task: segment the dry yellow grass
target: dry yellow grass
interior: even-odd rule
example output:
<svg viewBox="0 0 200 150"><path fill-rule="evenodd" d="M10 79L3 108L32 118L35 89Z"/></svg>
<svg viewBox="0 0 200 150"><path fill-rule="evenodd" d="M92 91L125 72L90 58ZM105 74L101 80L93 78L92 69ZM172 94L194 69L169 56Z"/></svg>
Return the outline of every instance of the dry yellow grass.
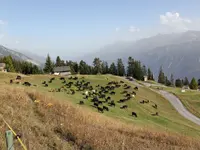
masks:
<svg viewBox="0 0 200 150"><path fill-rule="evenodd" d="M116 150L120 149L124 150L143 149L161 150L176 149L187 149L193 150L200 149L200 142L199 140L177 134L156 132L151 130L138 128L131 124L127 124L92 111L86 108L82 108L74 105L67 101L59 101L46 96L34 91L27 90L23 88L15 88L8 86L1 87L0 88L0 113L5 119L14 129L18 133L22 133L22 139L29 150L57 150L80 149ZM5 149L5 142L4 133L7 128L3 121L0 119L0 132L2 133L0 137L0 148L1 150ZM15 140L15 149L21 149L19 143Z"/></svg>

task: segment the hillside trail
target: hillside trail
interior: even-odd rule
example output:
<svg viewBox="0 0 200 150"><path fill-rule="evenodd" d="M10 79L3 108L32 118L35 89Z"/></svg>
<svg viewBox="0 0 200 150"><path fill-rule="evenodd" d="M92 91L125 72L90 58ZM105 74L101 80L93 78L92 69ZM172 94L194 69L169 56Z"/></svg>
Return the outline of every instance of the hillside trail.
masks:
<svg viewBox="0 0 200 150"><path fill-rule="evenodd" d="M150 88L150 90L151 90L161 95L171 103L173 107L177 110L179 114L183 116L185 118L200 126L200 118L199 118L187 110L182 103L181 100L174 95L166 91L162 90L156 91L158 90L154 90ZM143 85L140 84L135 81L128 81L135 85L139 87L142 87ZM152 84L148 83L144 83L144 86L148 87L154 86Z"/></svg>

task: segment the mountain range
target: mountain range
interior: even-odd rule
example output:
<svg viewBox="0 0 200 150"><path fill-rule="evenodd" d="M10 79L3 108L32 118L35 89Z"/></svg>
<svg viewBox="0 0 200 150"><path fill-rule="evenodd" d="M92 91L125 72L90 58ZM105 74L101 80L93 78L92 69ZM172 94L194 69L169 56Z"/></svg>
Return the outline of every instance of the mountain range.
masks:
<svg viewBox="0 0 200 150"><path fill-rule="evenodd" d="M127 63L127 57L131 56L135 59L140 60L142 63L151 68L154 73L154 76L157 78L160 67L162 66L165 73L169 78L172 73L175 78L184 78L186 75L190 79L193 77L200 78L200 31L187 31L187 32L167 34L158 34L158 35L136 41L121 42L106 46L102 48L98 51L96 53L92 53L87 55L80 59L87 60L90 64L95 56L109 62L116 61L118 57L123 59L124 63Z"/></svg>
<svg viewBox="0 0 200 150"><path fill-rule="evenodd" d="M31 54L31 55L30 57L24 54L23 53L16 50L12 50L1 45L0 46L0 57L9 56L9 55L13 57L11 58L22 61L26 61L36 65L39 66L43 65L42 64L42 62L36 59L33 59L35 55Z"/></svg>
<svg viewBox="0 0 200 150"><path fill-rule="evenodd" d="M154 76L157 77L159 72L160 67L162 66L165 73L169 78L172 73L175 78L183 78L187 76L190 80L193 77L200 78L200 31L187 31L187 32L167 34L160 34L147 38L142 39L137 41L123 41L108 45L107 45L93 53L86 54L80 58L75 59L79 62L81 59L91 64L94 58L97 57L110 63L114 61L115 63L118 58L122 58L125 64L127 64L127 58L130 56L137 60L139 60L148 67L154 72ZM27 51L18 51L10 49L0 45L0 56L6 56L11 55L14 59L26 61L31 62L36 65L43 66L45 58Z"/></svg>

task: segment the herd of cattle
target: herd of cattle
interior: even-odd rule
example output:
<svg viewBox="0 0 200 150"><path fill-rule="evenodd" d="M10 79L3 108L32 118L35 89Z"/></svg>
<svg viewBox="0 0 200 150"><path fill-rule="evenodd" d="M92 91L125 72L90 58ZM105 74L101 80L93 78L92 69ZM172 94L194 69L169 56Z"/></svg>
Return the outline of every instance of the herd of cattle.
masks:
<svg viewBox="0 0 200 150"><path fill-rule="evenodd" d="M66 78L62 77L60 77L60 81L62 82L62 86L60 88L56 88L48 91L51 92L65 92L68 94L75 95L77 91L78 92L81 92L83 96L83 100L80 100L79 103L80 105L84 105L86 100L87 101L91 102L91 106L92 106L97 109L98 112L104 113L104 111L110 111L109 107L117 107L116 104L117 103L121 104L120 105L120 109L128 109L128 105L124 103L128 101L129 101L134 98L135 98L137 93L135 93L139 90L137 86L133 88L129 85L128 85L123 81L118 81L120 82L115 81L111 81L109 82L104 86L99 85L99 84L95 86L85 80L84 77L79 78L77 77L69 77L68 79L69 81L67 82ZM117 101L113 100L112 96L116 94L116 89L121 87L123 89L120 93L120 94L122 98ZM45 87L47 87L57 78L53 77L48 81L43 81L42 84ZM140 103L141 104L149 103L151 101L147 100L141 100ZM32 86L31 82L24 82L23 85L26 86ZM131 115L135 117L139 117L138 116L136 112L132 112ZM17 76L16 79L18 81L22 79L21 76ZM157 109L157 104L152 105L153 109ZM154 113L156 114L152 114L152 116L158 116L158 112ZM13 80L10 80L10 83L13 83ZM37 86L35 85L33 83L33 86Z"/></svg>

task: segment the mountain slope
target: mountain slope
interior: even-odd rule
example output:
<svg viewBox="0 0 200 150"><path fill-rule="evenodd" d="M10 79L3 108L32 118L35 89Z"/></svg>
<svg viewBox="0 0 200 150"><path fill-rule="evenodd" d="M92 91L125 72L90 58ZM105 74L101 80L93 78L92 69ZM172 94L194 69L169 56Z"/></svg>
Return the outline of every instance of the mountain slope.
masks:
<svg viewBox="0 0 200 150"><path fill-rule="evenodd" d="M189 31L181 33L165 34L161 34L148 38L143 39L133 42L126 42L118 44L114 44L103 48L99 51L93 54L88 55L82 58L86 60L91 63L94 57L98 57L109 62L114 61L118 58L122 58L126 64L128 56L130 56L143 62L147 66L151 67L156 76L158 75L158 71L161 65L163 66L164 70L168 76L173 73L176 78L188 76L189 78L193 77L200 78L200 31Z"/></svg>
<svg viewBox="0 0 200 150"><path fill-rule="evenodd" d="M35 61L29 57L28 57L25 55L21 53L7 48L1 45L0 46L0 57L9 56L9 55L12 56L13 59L24 61L30 62L36 65L40 66L41 64L39 62Z"/></svg>

